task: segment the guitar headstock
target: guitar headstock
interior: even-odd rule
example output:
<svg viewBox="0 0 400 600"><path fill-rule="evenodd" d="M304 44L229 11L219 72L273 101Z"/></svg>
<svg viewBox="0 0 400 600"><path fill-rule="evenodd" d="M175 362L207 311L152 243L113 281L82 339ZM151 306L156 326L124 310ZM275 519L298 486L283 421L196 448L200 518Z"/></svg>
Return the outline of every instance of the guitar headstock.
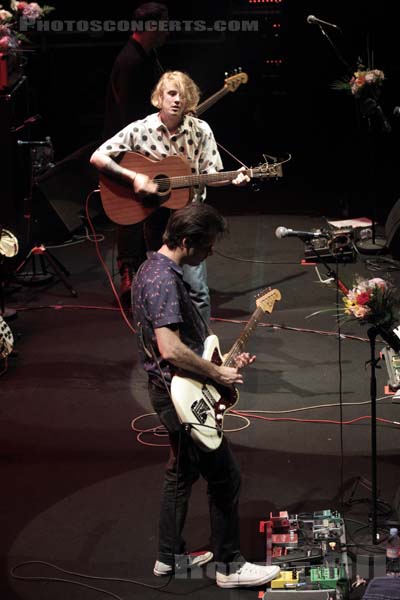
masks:
<svg viewBox="0 0 400 600"><path fill-rule="evenodd" d="M291 161L291 155L289 154L287 158L278 162L276 158L268 155L263 154L264 162L252 169L252 176L259 178L279 178L283 176L282 168L282 164ZM269 158L272 162L267 162Z"/></svg>
<svg viewBox="0 0 400 600"><path fill-rule="evenodd" d="M274 308L275 302L281 300L281 294L279 290L275 289L265 290L259 294L256 299L256 306L261 309L265 312L271 313Z"/></svg>
<svg viewBox="0 0 400 600"><path fill-rule="evenodd" d="M248 75L244 72L239 70L230 76L226 76L224 83L224 87L227 88L230 92L234 92L242 84L247 83L248 79Z"/></svg>

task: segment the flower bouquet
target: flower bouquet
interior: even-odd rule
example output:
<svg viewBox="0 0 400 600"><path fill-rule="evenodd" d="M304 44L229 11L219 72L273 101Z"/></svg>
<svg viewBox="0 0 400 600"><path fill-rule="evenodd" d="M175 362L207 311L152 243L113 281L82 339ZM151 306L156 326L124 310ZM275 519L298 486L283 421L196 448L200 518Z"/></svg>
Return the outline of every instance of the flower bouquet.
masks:
<svg viewBox="0 0 400 600"><path fill-rule="evenodd" d="M400 305L400 299L398 294L392 284L387 282L380 278L365 279L357 277L355 286L343 297L344 309L345 314L358 319L363 323L368 323L386 329L392 328L398 320Z"/></svg>
<svg viewBox="0 0 400 600"><path fill-rule="evenodd" d="M393 330L399 321L400 313L400 296L393 284L380 278L366 279L356 275L355 285L349 290L341 281L339 287L343 293L342 301L344 305L337 308L327 309L313 313L306 318L310 318L323 313L335 313L339 322L343 324L351 320L357 320L362 324L371 324L381 336L396 352L400 352L400 339Z"/></svg>
<svg viewBox="0 0 400 600"><path fill-rule="evenodd" d="M19 50L22 43L29 43L28 39L24 34L19 31L19 25L21 17L31 24L47 15L55 8L47 5L42 7L35 2L31 2L11 0L10 5L10 10L6 10L0 4L0 52L4 53L9 52L14 53Z"/></svg>
<svg viewBox="0 0 400 600"><path fill-rule="evenodd" d="M394 330L395 326L399 321L400 305L400 298L398 292L391 283L387 282L380 278L364 279L357 277L356 284L343 298L344 308L344 313L359 320L363 324L367 323L373 325L374 336L378 333L393 350L398 353L400 352L400 339Z"/></svg>
<svg viewBox="0 0 400 600"><path fill-rule="evenodd" d="M342 80L334 81L331 87L334 89L347 91L355 96L359 98L365 96L376 96L380 94L380 89L385 78L384 72L382 70L374 69L366 69L361 65L358 70L354 72L353 77Z"/></svg>
<svg viewBox="0 0 400 600"><path fill-rule="evenodd" d="M371 70L359 70L355 72L349 83L352 94L356 96L361 94L364 86L381 86L385 78L383 71L376 69Z"/></svg>

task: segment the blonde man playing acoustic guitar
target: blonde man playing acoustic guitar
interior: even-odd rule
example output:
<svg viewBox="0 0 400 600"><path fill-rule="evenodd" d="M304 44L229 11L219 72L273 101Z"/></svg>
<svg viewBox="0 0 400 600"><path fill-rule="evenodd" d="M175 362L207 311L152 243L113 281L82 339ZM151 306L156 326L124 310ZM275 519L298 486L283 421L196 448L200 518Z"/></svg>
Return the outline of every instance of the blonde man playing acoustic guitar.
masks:
<svg viewBox="0 0 400 600"><path fill-rule="evenodd" d="M158 161L170 156L180 156L190 165L192 174L211 174L222 170L222 163L212 130L206 122L193 116L200 96L198 87L188 75L179 71L167 71L160 79L151 96L152 103L159 111L130 124L99 147L91 157L91 163L104 173L132 185L133 193L141 198L158 193L157 183L144 173L125 168L117 162L126 151L133 151L139 153L151 160ZM207 323L210 317L210 302L206 276L205 263L195 267L186 266L184 270L185 281L190 285L192 299ZM163 232L170 213L168 209L160 207L145 222L145 232L148 250L157 250L161 245ZM209 185L219 186L228 184L243 185L249 181L249 177L240 170L233 180L219 181ZM205 186L198 186L194 190L193 201L203 201L205 197Z"/></svg>

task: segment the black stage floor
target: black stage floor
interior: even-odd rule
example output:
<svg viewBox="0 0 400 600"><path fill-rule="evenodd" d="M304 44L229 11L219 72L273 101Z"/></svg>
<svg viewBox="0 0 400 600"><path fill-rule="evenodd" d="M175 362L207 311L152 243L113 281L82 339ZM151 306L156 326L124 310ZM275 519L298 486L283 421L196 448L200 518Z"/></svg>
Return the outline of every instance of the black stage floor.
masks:
<svg viewBox="0 0 400 600"><path fill-rule="evenodd" d="M51 250L69 269L78 297L74 299L60 281L47 286L17 288L6 296L7 308L16 308L18 318L11 322L18 355L10 358L7 370L0 379L2 515L0 544L5 565L1 598L78 600L107 597L100 592L63 582L12 580L9 569L25 561L44 561L72 571L103 577L130 579L156 587L163 583L151 575L155 557L159 498L167 450L163 436L133 432L132 424L143 431L157 425L148 403L145 377L138 362L135 336L119 313L93 242L84 239L75 244ZM336 290L319 281L315 266L301 266L305 245L297 238L276 239L274 229L281 225L305 231L326 224L320 216L259 214L229 215L230 236L222 242L208 262L214 328L225 351L234 342L255 306L255 295L269 286L280 290L282 298L252 336L248 348L257 355L257 362L247 371L238 408L249 416L226 417L226 428L242 470L241 523L243 553L249 560L265 560L263 536L259 532L259 521L267 519L271 510L288 510L295 513L324 509L340 509L354 490L353 505L345 507L349 529L353 519L360 521L360 538L354 533L354 541L370 545L368 522L371 494L361 479L354 489L357 478L371 479L370 369L366 363L371 356L365 327L354 321L343 325L340 340L335 333ZM384 364L377 372L378 418L377 432L379 497L392 504L398 488L400 406L383 392L389 375ZM105 589L122 598L171 598L189 595L195 600L233 597L257 600L257 589L234 592L218 589L211 579L197 577L187 580L173 580L163 592L128 583L73 578L83 584ZM207 546L209 530L205 483L199 482L194 489L185 531L191 549ZM339 277L350 285L355 274L386 277L393 265L375 256L357 254L355 263L338 263ZM111 223L97 228L104 238L98 245L107 265L112 269L115 235ZM17 571L20 575L69 579L73 577L37 563ZM359 419L340 428L340 391L344 422ZM328 277L324 266L318 265L322 280ZM399 271L389 273L395 283L399 278Z"/></svg>

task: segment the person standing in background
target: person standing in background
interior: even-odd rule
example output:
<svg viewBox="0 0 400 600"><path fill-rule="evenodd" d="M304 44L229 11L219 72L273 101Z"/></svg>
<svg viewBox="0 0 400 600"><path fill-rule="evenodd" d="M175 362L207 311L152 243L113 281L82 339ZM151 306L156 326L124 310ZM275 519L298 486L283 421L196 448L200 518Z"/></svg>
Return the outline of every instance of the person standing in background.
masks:
<svg viewBox="0 0 400 600"><path fill-rule="evenodd" d="M150 98L152 91L163 72L162 68L157 55L157 48L163 45L168 35L166 31L160 31L157 22L168 20L168 9L164 4L153 2L140 5L133 13L133 20L137 29L131 36L118 55L113 65L107 89L104 122L103 139L107 139L130 123L147 115L151 110ZM117 263L120 276L120 299L127 305L130 301L130 293L133 276L146 257L146 244L144 236L143 223L130 225L117 225ZM155 26L145 26L150 22L154 22Z"/></svg>

